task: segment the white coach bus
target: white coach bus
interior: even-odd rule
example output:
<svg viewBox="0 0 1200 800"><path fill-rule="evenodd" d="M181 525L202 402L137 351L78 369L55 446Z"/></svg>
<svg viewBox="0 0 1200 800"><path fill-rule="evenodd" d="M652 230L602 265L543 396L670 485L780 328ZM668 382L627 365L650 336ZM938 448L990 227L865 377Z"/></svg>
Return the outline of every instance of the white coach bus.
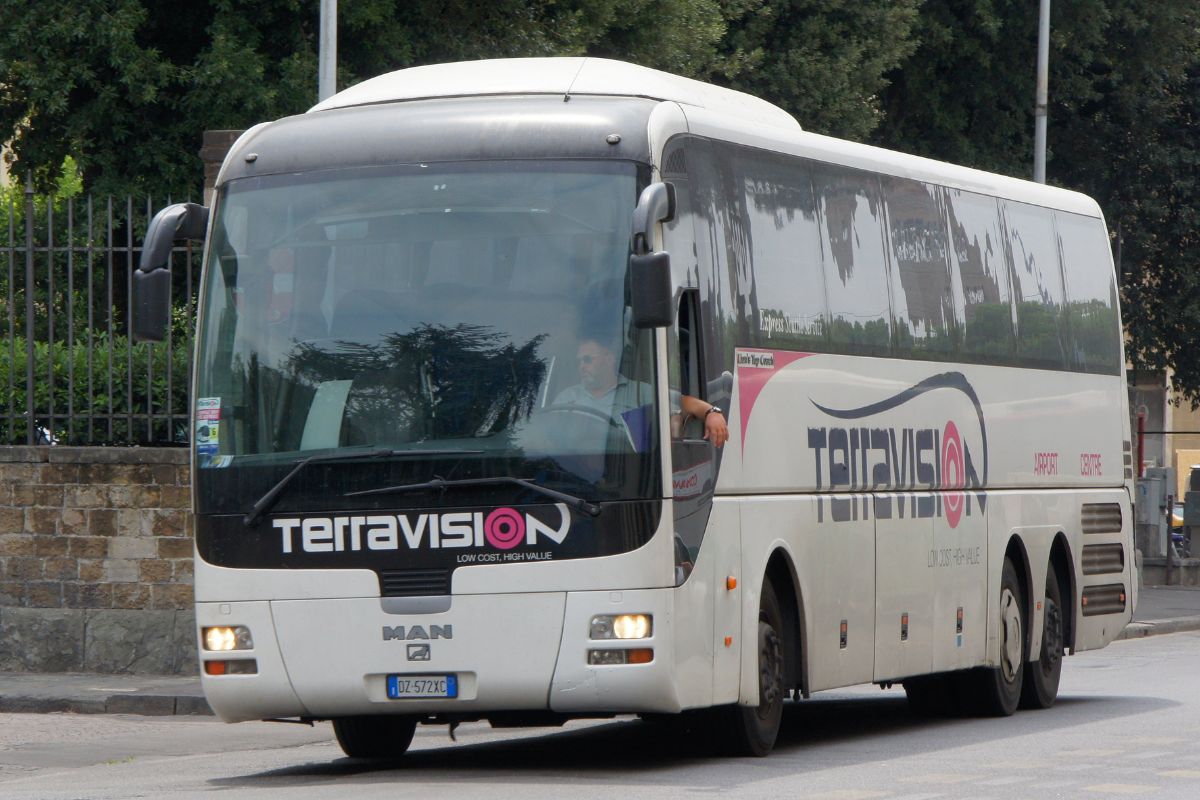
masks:
<svg viewBox="0 0 1200 800"><path fill-rule="evenodd" d="M739 752L761 755L773 748L785 701L847 684L902 684L917 708L1005 715L1055 702L1063 654L1105 646L1130 620L1135 601L1131 509L1132 470L1118 295L1106 229L1097 203L1079 194L807 133L784 111L750 96L616 61L559 58L447 64L399 71L353 86L303 114L251 128L235 143L218 177L214 206L172 205L153 221L136 279L138 337L160 339L166 327L172 241L206 240L194 381L195 602L204 693L222 720L329 719L347 755L392 758L406 751L417 723L545 724L577 717L691 714ZM728 418L729 442L719 449L679 407L698 397Z"/></svg>

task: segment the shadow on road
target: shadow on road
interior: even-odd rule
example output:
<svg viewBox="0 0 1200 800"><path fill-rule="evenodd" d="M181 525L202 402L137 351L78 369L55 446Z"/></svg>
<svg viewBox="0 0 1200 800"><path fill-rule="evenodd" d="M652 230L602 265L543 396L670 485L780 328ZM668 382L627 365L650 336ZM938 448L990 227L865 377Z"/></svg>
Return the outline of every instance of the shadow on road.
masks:
<svg viewBox="0 0 1200 800"><path fill-rule="evenodd" d="M1022 711L1010 718L927 718L911 714L902 691L894 690L879 694L831 694L788 705L775 751L768 759L723 759L713 748L711 738L701 731L682 732L679 726L626 719L575 730L559 730L500 741L455 743L413 750L396 762L380 763L345 758L211 781L212 786L227 788L281 788L354 778L356 783L390 782L399 776L431 783L490 780L519 773L521 781L590 785L621 784L658 773L652 781L685 786L699 779L709 788L735 788L744 781L763 778L763 768L789 772L816 771L957 748L963 746L1158 711L1177 703L1153 697L1097 696L1062 697L1052 710ZM721 770L694 769L720 762Z"/></svg>

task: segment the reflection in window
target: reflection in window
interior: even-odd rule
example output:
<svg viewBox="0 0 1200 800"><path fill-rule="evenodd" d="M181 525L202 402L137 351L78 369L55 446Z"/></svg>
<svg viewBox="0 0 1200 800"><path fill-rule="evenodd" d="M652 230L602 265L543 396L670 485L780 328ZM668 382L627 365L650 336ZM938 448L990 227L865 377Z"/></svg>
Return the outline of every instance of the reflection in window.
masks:
<svg viewBox="0 0 1200 800"><path fill-rule="evenodd" d="M805 350L822 348L824 338L826 305L820 232L809 176L799 164L762 155L742 153L737 162L739 177L746 195L759 309L758 329L760 342L763 346Z"/></svg>
<svg viewBox="0 0 1200 800"><path fill-rule="evenodd" d="M830 343L833 351L865 355L887 355L890 351L890 312L883 233L882 206L879 200L877 179L867 174L843 169L824 168L814 173L814 192L824 220L828 259L825 265L826 286L830 315Z"/></svg>
<svg viewBox="0 0 1200 800"><path fill-rule="evenodd" d="M947 202L950 225L951 253L957 279L956 304L961 304L956 314L965 326L961 349L964 360L996 364L1010 364L1013 357L1013 333L1011 304L998 203L992 198L959 190L947 190Z"/></svg>
<svg viewBox="0 0 1200 800"><path fill-rule="evenodd" d="M1045 209L1008 201L1005 205L1005 216L1013 262L1013 289L1017 306L1017 340L1018 362L1025 367L1061 369L1066 365L1060 333L1061 313L1063 306L1063 291L1052 217Z"/></svg>
<svg viewBox="0 0 1200 800"><path fill-rule="evenodd" d="M1059 250L1066 287L1065 329L1069 334L1069 368L1083 372L1119 374L1121 354L1120 347L1117 292L1108 241L1101 220L1057 211L1056 218Z"/></svg>
<svg viewBox="0 0 1200 800"><path fill-rule="evenodd" d="M652 334L630 327L626 280L630 211L636 199L636 167L625 163L498 162L276 176L227 186L216 207L196 394L219 405L222 424L214 455L235 458L240 463L293 460L301 453L338 448L376 447L471 454L477 473L545 473L566 484L583 482L612 497L644 493L640 480L652 474L655 414L650 406L635 419L603 409L555 407L554 398L584 379L576 356L584 338L602 342L614 354L618 374L635 384L654 384Z"/></svg>
<svg viewBox="0 0 1200 800"><path fill-rule="evenodd" d="M914 181L885 177L882 186L887 205L890 240L900 283L894 287L898 353L910 353L917 358L948 358L956 354L960 329L956 318L949 269L945 223L939 188Z"/></svg>

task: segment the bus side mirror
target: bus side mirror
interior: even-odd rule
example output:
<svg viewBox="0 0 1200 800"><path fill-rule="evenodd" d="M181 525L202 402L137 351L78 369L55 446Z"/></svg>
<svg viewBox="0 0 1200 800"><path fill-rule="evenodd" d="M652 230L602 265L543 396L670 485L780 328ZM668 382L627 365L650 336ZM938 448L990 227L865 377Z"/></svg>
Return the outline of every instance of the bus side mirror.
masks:
<svg viewBox="0 0 1200 800"><path fill-rule="evenodd" d="M675 197L673 185L659 182L652 184L643 190L634 213L633 238L633 254L630 259L630 286L634 325L638 328L651 328L668 326L674 321L670 258L666 251L650 252L654 239L654 233L657 223L673 219L675 212Z"/></svg>
<svg viewBox="0 0 1200 800"><path fill-rule="evenodd" d="M134 274L133 285L132 335L135 341L161 342L166 338L171 309L171 283L170 256L176 240L203 241L209 214L208 208L190 203L180 203L165 207L156 214L148 227L138 268Z"/></svg>
<svg viewBox="0 0 1200 800"><path fill-rule="evenodd" d="M674 321L672 303L673 297L669 254L665 252L658 252L641 255L630 256L631 286L630 285L634 326L638 328L652 328L668 326Z"/></svg>

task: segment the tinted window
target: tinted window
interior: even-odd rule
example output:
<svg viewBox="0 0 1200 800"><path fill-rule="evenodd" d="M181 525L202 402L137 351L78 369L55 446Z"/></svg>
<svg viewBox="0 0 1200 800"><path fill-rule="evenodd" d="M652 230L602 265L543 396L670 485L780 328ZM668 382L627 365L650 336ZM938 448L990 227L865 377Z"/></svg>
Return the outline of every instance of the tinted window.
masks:
<svg viewBox="0 0 1200 800"><path fill-rule="evenodd" d="M1024 367L1063 369L1065 365L1065 351L1060 334L1061 316L1064 298L1052 214L1045 209L1008 201L1004 206L1013 266L1012 281L1017 310L1017 364Z"/></svg>
<svg viewBox="0 0 1200 800"><path fill-rule="evenodd" d="M893 285L897 354L910 354L915 358L953 357L957 350L960 331L956 314L949 265L946 226L941 188L914 181L885 177L881 183L887 206L888 227L898 283Z"/></svg>
<svg viewBox="0 0 1200 800"><path fill-rule="evenodd" d="M956 318L961 320L964 328L960 353L964 360L997 364L1011 363L1013 356L1013 332L1009 285L998 202L993 198L949 188L946 193L950 238L950 250L955 289Z"/></svg>
<svg viewBox="0 0 1200 800"><path fill-rule="evenodd" d="M1063 264L1066 303L1064 328L1069 334L1070 349L1068 353L1069 368L1085 372L1119 374L1121 353L1116 286L1108 239L1102 222L1098 219L1060 212L1055 214L1060 256Z"/></svg>
<svg viewBox="0 0 1200 800"><path fill-rule="evenodd" d="M755 269L755 287L757 292L759 341L762 345L793 349L820 349L824 338L826 305L820 232L809 176L800 163L744 152L737 160L739 179L747 198L746 211L749 222L751 253Z"/></svg>
<svg viewBox="0 0 1200 800"><path fill-rule="evenodd" d="M537 475L571 493L605 500L656 493L653 340L648 331L633 329L624 288L637 180L635 165L616 162L511 161L246 178L227 187L216 206L200 338L196 401L207 422L208 442L198 449L197 497L203 512L242 512L302 456L377 448L399 451L411 483L454 472L455 477ZM332 509L358 507L340 483L321 498ZM244 476L239 497L212 475L225 469Z"/></svg>
<svg viewBox="0 0 1200 800"><path fill-rule="evenodd" d="M882 206L879 196L877 177L866 173L823 166L814 171L814 192L823 222L825 241L825 281L830 313L830 346L833 351L865 355L887 355L890 351L890 312L883 231Z"/></svg>

